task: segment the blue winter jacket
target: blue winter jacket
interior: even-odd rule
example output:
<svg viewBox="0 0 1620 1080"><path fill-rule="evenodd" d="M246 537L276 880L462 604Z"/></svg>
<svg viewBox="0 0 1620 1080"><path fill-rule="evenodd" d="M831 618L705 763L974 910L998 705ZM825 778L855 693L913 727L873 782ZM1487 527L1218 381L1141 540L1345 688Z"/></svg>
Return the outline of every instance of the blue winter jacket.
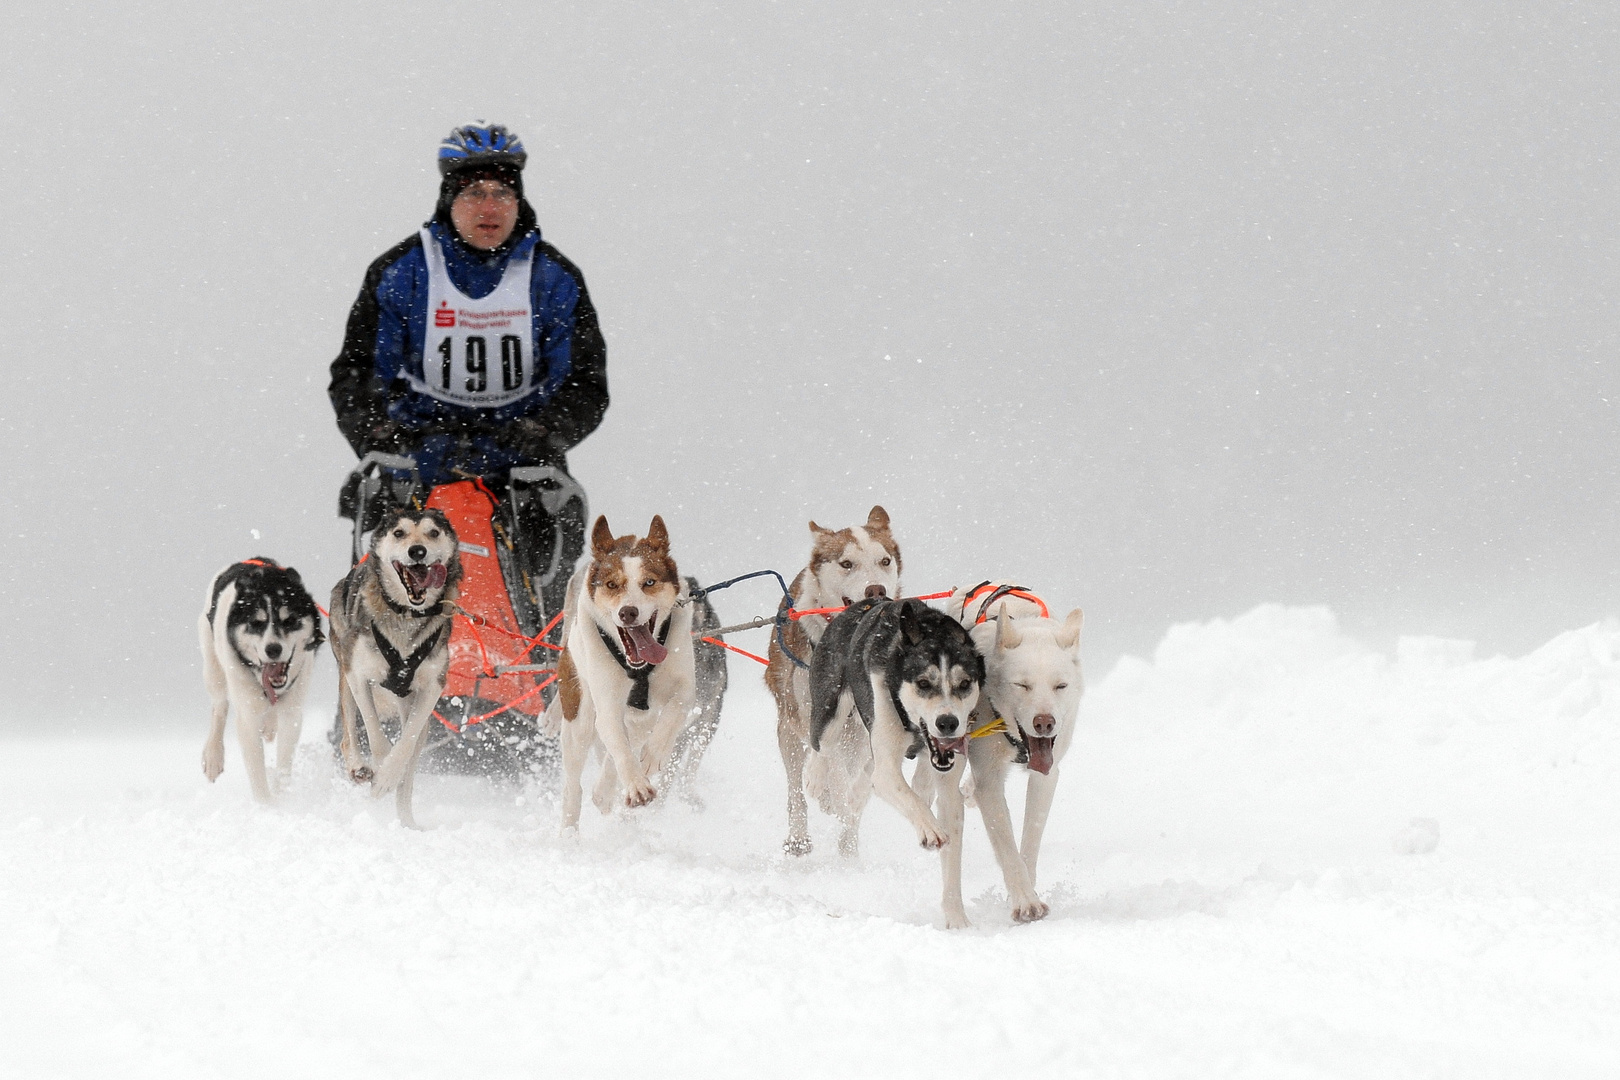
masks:
<svg viewBox="0 0 1620 1080"><path fill-rule="evenodd" d="M419 233L403 241L371 264L349 319L343 350L331 366L330 396L341 429L358 456L376 450L415 456L424 481L431 485L456 479L455 470L499 480L513 465L565 464L564 454L598 426L608 404L603 337L580 270L552 246L544 242L526 200L512 238L494 252L485 254L461 242L441 216L427 225L444 254L448 275L459 290L477 300L496 289L509 262L534 252L531 286L533 353L544 364L545 378L527 397L501 407L468 407L444 402L411 389L406 374L422 379L429 273Z"/></svg>

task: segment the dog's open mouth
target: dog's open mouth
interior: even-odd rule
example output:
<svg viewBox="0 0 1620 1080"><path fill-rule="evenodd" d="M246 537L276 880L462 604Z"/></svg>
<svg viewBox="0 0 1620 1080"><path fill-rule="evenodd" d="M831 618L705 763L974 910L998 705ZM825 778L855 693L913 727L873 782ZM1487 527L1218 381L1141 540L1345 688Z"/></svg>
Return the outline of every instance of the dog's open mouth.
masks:
<svg viewBox="0 0 1620 1080"><path fill-rule="evenodd" d="M930 762L935 771L948 772L952 768L956 754L965 751L967 740L967 735L949 739L936 739L924 728L924 736L930 752Z"/></svg>
<svg viewBox="0 0 1620 1080"><path fill-rule="evenodd" d="M1038 737L1025 734L1028 751L1028 768L1047 776L1053 765L1053 754L1055 737Z"/></svg>
<svg viewBox="0 0 1620 1080"><path fill-rule="evenodd" d="M443 587L447 579L447 571L444 563L424 564L417 563L409 564L394 561L392 565L406 591L411 605L415 606L423 603L429 590Z"/></svg>
<svg viewBox="0 0 1620 1080"><path fill-rule="evenodd" d="M288 683L289 667L289 661L264 663L261 667L261 687L272 704L277 704L277 694L286 688Z"/></svg>
<svg viewBox="0 0 1620 1080"><path fill-rule="evenodd" d="M668 649L657 641L652 631L656 615L645 624L617 628L627 662L633 668L659 664L667 657Z"/></svg>

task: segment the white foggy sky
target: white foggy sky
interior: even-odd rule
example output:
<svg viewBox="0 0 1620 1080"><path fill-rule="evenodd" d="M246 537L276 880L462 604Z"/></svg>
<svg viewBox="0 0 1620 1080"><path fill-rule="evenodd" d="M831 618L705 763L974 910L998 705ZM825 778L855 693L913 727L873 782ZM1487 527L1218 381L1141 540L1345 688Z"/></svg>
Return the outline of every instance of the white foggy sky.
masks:
<svg viewBox="0 0 1620 1080"><path fill-rule="evenodd" d="M193 624L207 578L226 561L262 552L299 566L320 599L347 566L335 491L353 458L333 425L324 385L365 266L432 211L437 139L475 115L510 124L532 152L526 182L546 236L582 266L608 335L612 410L571 465L618 530L666 515L682 569L707 581L766 566L790 572L807 553L806 519L846 525L879 501L892 512L913 592L1007 575L1086 612L1091 663L1151 647L1172 620L1235 614L1261 601L1332 604L1353 630L1462 635L1511 652L1616 611L1615 388L1617 18L1612 4L1414 4L928 5L522 5L23 5L0 43L0 177L7 389L0 415L7 529L0 717L187 716L201 709ZM771 595L734 589L719 600L725 617L769 611Z"/></svg>

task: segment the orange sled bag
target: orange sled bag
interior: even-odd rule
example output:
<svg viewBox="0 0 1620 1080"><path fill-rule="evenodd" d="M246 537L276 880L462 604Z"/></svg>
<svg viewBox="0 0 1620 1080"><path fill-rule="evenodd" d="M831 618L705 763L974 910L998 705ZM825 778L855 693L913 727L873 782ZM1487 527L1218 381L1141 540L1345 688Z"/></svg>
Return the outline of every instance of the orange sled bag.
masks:
<svg viewBox="0 0 1620 1080"><path fill-rule="evenodd" d="M446 514L459 540L463 574L459 604L468 616L456 616L451 629L449 672L444 697L462 699L463 709L446 712L441 701L440 717L448 727L479 722L486 716L468 714L475 703L486 709L504 706L533 718L545 708L541 690L552 681L556 652L538 641L543 628L535 627L527 634L523 624L537 621L539 612L522 578L509 538L495 525L496 499L478 480L465 480L434 487L425 505ZM527 617L521 621L514 607L514 598Z"/></svg>

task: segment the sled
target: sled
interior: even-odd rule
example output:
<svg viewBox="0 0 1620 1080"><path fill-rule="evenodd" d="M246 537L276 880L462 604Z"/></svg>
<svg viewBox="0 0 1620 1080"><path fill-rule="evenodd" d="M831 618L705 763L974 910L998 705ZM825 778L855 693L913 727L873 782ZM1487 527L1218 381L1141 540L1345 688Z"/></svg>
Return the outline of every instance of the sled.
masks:
<svg viewBox="0 0 1620 1080"><path fill-rule="evenodd" d="M460 771L512 771L533 760L539 740L538 719L548 702L561 640L561 605L568 576L583 550L584 523L589 512L585 492L567 472L549 465L510 469L507 500L501 501L480 478L470 477L427 489L413 459L375 451L362 458L350 475L340 512L353 511L352 565L368 550L367 537L388 507L402 505L436 509L445 515L456 532L463 571L457 615L452 624L449 673L445 690L435 711L442 733L425 751L430 762ZM521 521L551 522L550 536L537 536L519 526Z"/></svg>

